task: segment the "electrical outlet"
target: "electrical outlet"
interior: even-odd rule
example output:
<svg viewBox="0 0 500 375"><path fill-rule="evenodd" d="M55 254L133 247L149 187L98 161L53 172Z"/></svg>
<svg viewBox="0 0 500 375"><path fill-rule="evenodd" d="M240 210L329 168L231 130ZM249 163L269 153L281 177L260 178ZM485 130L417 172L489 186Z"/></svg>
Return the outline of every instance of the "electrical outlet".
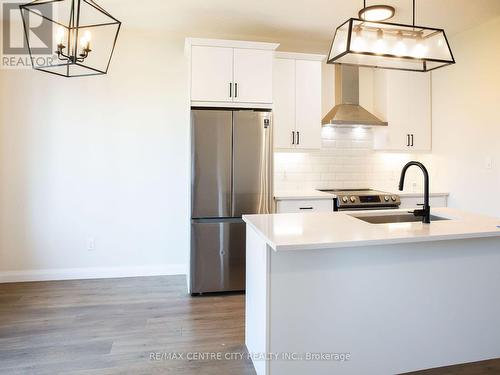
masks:
<svg viewBox="0 0 500 375"><path fill-rule="evenodd" d="M96 249L95 240L94 238L88 238L87 241L87 250L90 251L94 251Z"/></svg>
<svg viewBox="0 0 500 375"><path fill-rule="evenodd" d="M485 169L489 170L493 169L493 158L491 157L486 157L485 160Z"/></svg>

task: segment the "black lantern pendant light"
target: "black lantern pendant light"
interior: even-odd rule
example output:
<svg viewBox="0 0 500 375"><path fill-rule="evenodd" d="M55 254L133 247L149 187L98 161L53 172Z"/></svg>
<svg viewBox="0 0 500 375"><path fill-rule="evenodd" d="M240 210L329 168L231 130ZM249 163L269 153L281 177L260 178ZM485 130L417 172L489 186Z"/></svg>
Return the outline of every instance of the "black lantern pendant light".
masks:
<svg viewBox="0 0 500 375"><path fill-rule="evenodd" d="M366 1L364 8L360 11L359 18L351 18L337 28L332 42L327 63L332 64L340 64L410 71L426 72L455 63L444 29L439 29L419 26L415 26L415 0L413 0L413 24L411 25L381 22L381 19L374 21L368 16L371 7L366 8ZM386 6L375 6L381 9ZM382 17L383 13L379 13L378 17ZM370 15L376 17L376 12ZM390 16L389 12L384 16Z"/></svg>
<svg viewBox="0 0 500 375"><path fill-rule="evenodd" d="M107 74L121 25L119 21L92 0L36 0L27 4L20 5L25 35L32 63L34 69L66 77L76 77ZM45 38L49 42L53 54L49 57L39 58L39 49L34 47L35 39L40 36L30 30L32 24L44 26Z"/></svg>

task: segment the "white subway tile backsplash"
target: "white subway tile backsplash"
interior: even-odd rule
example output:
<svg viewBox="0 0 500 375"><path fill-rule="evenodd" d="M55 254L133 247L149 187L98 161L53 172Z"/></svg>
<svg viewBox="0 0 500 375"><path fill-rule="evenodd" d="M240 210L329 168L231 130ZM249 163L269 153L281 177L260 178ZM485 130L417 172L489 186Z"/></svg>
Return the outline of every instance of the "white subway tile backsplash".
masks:
<svg viewBox="0 0 500 375"><path fill-rule="evenodd" d="M328 149L329 148L335 148L337 146L337 142L334 140L323 140L322 143L323 147Z"/></svg>
<svg viewBox="0 0 500 375"><path fill-rule="evenodd" d="M419 155L411 154L373 152L373 134L371 129L359 128L324 128L322 135L322 149L318 151L304 152L284 152L275 153L274 173L275 177L275 190L282 190L341 188L349 188L370 187L393 191L397 190L397 186L401 169L406 162L412 159L419 159ZM422 179L417 170L408 170L406 191L422 190Z"/></svg>
<svg viewBox="0 0 500 375"><path fill-rule="evenodd" d="M349 140L339 140L337 141L336 142L336 147L340 149L347 149L351 148L352 144L353 143Z"/></svg>

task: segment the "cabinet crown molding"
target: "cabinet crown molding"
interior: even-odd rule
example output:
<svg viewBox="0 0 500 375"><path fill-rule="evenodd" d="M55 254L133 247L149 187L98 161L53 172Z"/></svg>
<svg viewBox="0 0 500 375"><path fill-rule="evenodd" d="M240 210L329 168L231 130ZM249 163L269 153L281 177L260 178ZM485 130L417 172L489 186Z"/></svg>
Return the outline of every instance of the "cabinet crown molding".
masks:
<svg viewBox="0 0 500 375"><path fill-rule="evenodd" d="M196 38L191 38L189 37L185 39L185 48L188 49L193 46L203 46L220 47L235 48L248 49L269 50L274 51L279 47L280 43L256 42L252 41L230 40L218 39Z"/></svg>
<svg viewBox="0 0 500 375"><path fill-rule="evenodd" d="M322 62L326 60L326 55L316 54L299 53L293 52L287 52L277 51L273 54L275 58L287 59L306 60L316 61L320 61Z"/></svg>

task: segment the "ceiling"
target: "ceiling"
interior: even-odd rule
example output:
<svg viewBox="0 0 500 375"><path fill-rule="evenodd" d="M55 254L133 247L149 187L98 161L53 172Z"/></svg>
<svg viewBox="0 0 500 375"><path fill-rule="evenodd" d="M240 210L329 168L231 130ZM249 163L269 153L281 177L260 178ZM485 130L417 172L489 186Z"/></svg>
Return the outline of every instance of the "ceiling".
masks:
<svg viewBox="0 0 500 375"><path fill-rule="evenodd" d="M282 42L281 49L323 52L328 49L335 27L349 18L357 15L358 10L362 7L362 0L195 0L149 0L143 1L121 0L96 0L98 4L122 21L126 28L159 30L184 36L226 38ZM500 0L417 0L417 16L416 23L423 26L442 27L451 35L467 29L500 15ZM381 3L394 6L396 10L395 22L411 23L412 0L367 0L367 6Z"/></svg>
<svg viewBox="0 0 500 375"><path fill-rule="evenodd" d="M362 5L362 0L197 0L150 0L141 2L128 0L97 0L99 4L124 22L124 26L135 28L153 28L186 36L244 38L251 40L278 41L290 49L308 49L314 51L328 49L335 27L349 18L355 16ZM417 0L416 15L416 23L425 26L442 27L451 35L467 29L500 15L500 0ZM411 23L412 0L367 0L367 6L381 3L394 6L396 10L395 22Z"/></svg>

